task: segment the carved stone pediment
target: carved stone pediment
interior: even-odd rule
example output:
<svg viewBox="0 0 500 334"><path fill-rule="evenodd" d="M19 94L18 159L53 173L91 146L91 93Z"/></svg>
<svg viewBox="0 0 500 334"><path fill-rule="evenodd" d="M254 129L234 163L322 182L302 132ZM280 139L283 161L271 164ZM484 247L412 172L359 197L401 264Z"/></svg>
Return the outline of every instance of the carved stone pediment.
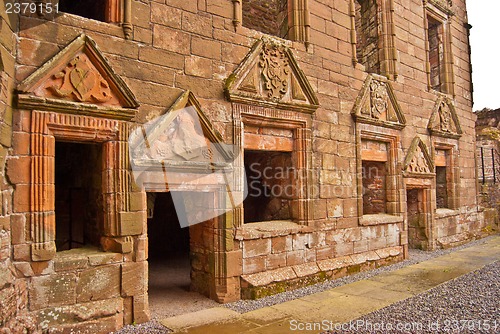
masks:
<svg viewBox="0 0 500 334"><path fill-rule="evenodd" d="M450 16L454 16L454 12L452 10L453 1L451 0L423 0L424 7L425 6L429 4L440 10L442 12Z"/></svg>
<svg viewBox="0 0 500 334"><path fill-rule="evenodd" d="M131 119L135 114L138 104L132 92L119 76L115 74L96 44L90 37L82 34L23 81L18 87L19 94L18 99L19 105L28 109L40 109L69 113L76 112L93 116L104 116L108 118L123 119Z"/></svg>
<svg viewBox="0 0 500 334"><path fill-rule="evenodd" d="M214 128L209 120L203 112L199 103L195 97L190 91L186 91L176 101L166 113L147 123L138 127L130 137L130 146L132 161L137 166L156 168L161 168L167 166L174 168L206 169L210 165L222 165L232 160L232 152L224 143L220 134Z"/></svg>
<svg viewBox="0 0 500 334"><path fill-rule="evenodd" d="M413 140L411 145L405 158L403 172L404 176L417 177L432 177L435 175L434 170L434 164L431 158L427 148L421 139L417 135Z"/></svg>
<svg viewBox="0 0 500 334"><path fill-rule="evenodd" d="M445 96L440 95L436 102L427 127L429 131L432 135L456 139L460 138L462 134L462 130L459 121L455 108L451 99Z"/></svg>
<svg viewBox="0 0 500 334"><path fill-rule="evenodd" d="M279 42L264 39L256 42L247 56L239 66L226 81L225 90L226 95L230 101L293 110L312 113L319 107L319 102L308 80L302 71L289 48Z"/></svg>
<svg viewBox="0 0 500 334"><path fill-rule="evenodd" d="M394 92L390 83L386 78L378 75L371 74L367 77L359 94L354 104L351 114L357 122L370 124L397 129L401 129L405 126L406 122L405 118L397 101Z"/></svg>

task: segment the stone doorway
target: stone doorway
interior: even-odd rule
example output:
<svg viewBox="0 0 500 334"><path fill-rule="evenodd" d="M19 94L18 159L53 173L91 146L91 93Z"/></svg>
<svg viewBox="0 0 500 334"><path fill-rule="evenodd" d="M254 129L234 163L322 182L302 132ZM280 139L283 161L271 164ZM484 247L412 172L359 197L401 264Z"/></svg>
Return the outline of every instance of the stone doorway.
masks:
<svg viewBox="0 0 500 334"><path fill-rule="evenodd" d="M102 145L98 144L67 142L56 141L55 146L55 205L56 227L56 250L61 251L88 246L98 247L100 243L101 228L103 219L102 174Z"/></svg>
<svg viewBox="0 0 500 334"><path fill-rule="evenodd" d="M192 264L191 237L194 227L181 228L171 192L149 192L147 196L148 217L147 221L148 229L148 241L149 283L148 290L150 311L153 318L164 318L215 306L216 302L192 290L196 289L192 282L193 268Z"/></svg>
<svg viewBox="0 0 500 334"><path fill-rule="evenodd" d="M410 248L427 250L429 237L428 234L428 212L429 214L427 199L427 193L425 189L421 188L409 188L407 191L407 202L408 236L408 243Z"/></svg>

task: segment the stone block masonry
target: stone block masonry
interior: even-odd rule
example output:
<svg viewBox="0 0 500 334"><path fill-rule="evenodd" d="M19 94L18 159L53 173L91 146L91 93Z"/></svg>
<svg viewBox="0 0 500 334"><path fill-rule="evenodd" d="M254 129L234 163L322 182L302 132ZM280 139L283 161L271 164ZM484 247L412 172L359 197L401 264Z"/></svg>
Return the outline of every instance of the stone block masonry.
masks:
<svg viewBox="0 0 500 334"><path fill-rule="evenodd" d="M192 289L220 302L258 297L398 261L408 256L408 247L416 245L428 249L453 246L491 232L496 215L479 204L476 177L474 115L471 109L470 58L468 52L465 1L417 0L294 0L286 1L240 0L156 1L116 0L106 2L105 14L73 10L56 15L0 14L0 251L0 326L14 333L71 332L107 333L125 325L149 320L148 287L150 244L151 194L177 189L200 194L198 206L221 209L222 215L188 228ZM186 185L184 180L218 165L234 172L233 196L227 196L216 177ZM130 156L129 135L158 117L149 152ZM260 165L252 169L261 194L233 208L232 203L245 191L243 179L251 163ZM428 46L429 23L439 22L444 70L436 74L435 49ZM155 161L178 167L180 173L167 181ZM132 166L145 166L152 176L135 183ZM176 114L182 108L193 108L201 126ZM287 167L292 176L276 175L276 169ZM159 236L166 242L181 239L180 235ZM272 192L293 185L291 193ZM363 176L363 166L378 172ZM234 152L226 152L223 143L235 146ZM193 151L193 141L202 148ZM207 147L220 147L217 153Z"/></svg>

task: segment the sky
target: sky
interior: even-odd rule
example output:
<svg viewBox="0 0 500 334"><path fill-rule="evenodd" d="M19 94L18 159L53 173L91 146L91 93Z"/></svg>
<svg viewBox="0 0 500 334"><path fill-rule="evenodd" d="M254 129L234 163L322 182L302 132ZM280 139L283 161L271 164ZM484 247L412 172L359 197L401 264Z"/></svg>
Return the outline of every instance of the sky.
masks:
<svg viewBox="0 0 500 334"><path fill-rule="evenodd" d="M471 46L474 90L474 102L473 111L480 110L486 107L487 108L495 109L500 108L500 15L500 0L467 0L468 22L473 26L470 33L470 42Z"/></svg>

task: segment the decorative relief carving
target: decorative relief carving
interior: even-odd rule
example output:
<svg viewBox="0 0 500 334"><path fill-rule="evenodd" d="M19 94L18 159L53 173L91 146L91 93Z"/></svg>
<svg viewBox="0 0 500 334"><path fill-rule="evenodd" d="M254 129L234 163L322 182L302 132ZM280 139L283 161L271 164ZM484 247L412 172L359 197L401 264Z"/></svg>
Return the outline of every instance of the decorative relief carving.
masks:
<svg viewBox="0 0 500 334"><path fill-rule="evenodd" d="M288 90L288 82L290 70L288 60L285 54L285 49L282 45L270 44L267 43L263 45L259 64L262 69L262 76L264 81L265 89L268 90L268 97L275 99L281 99Z"/></svg>
<svg viewBox="0 0 500 334"><path fill-rule="evenodd" d="M370 85L371 117L376 119L380 119L381 115L387 112L388 104L388 97L386 85L385 83L373 79Z"/></svg>
<svg viewBox="0 0 500 334"><path fill-rule="evenodd" d="M438 98L434 106L433 112L429 120L428 127L429 132L433 135L450 138L457 139L461 136L462 132L458 117L455 108L451 99L444 95L438 96Z"/></svg>
<svg viewBox="0 0 500 334"><path fill-rule="evenodd" d="M430 168L427 162L421 149L418 146L417 150L410 161L407 170L408 172L419 173L431 173Z"/></svg>
<svg viewBox="0 0 500 334"><path fill-rule="evenodd" d="M140 126L141 131L135 131L132 135L131 154L133 161L141 165L157 164L158 160L162 163L182 163L186 161L198 163L198 167L205 168L203 163L208 164L230 161L232 152L226 151L221 135L214 129L211 123L203 112L199 103L195 97L190 91L185 91L165 114L147 123Z"/></svg>
<svg viewBox="0 0 500 334"><path fill-rule="evenodd" d="M405 159L404 168L404 172L408 174L415 175L415 174L420 175L424 177L433 177L434 165L431 159L426 146L419 137L415 137L412 142L408 151L408 153Z"/></svg>
<svg viewBox="0 0 500 334"><path fill-rule="evenodd" d="M87 56L83 54L77 56L71 61L67 65L64 69L52 76L53 81L51 81L47 84L46 88L53 92L57 97L72 98L79 102L103 103L109 101L112 97L108 82L104 79L96 69L90 64Z"/></svg>
<svg viewBox="0 0 500 334"><path fill-rule="evenodd" d="M355 102L351 113L357 122L365 123L383 126L396 129L400 129L404 127L406 122L391 85L389 81L384 77L374 74L370 74L365 81L361 90Z"/></svg>
<svg viewBox="0 0 500 334"><path fill-rule="evenodd" d="M438 108L439 117L440 121L440 127L441 131L446 132L451 132L451 122L452 122L451 118L451 114L450 110L448 106L445 102L441 102L441 103Z"/></svg>
<svg viewBox="0 0 500 334"><path fill-rule="evenodd" d="M211 147L211 143L205 137L198 121L196 112L193 107L188 107L181 112L171 121L167 129L157 137L155 141L151 143L150 149L145 151L143 158L171 160L197 161L202 162L210 162L214 155L213 149Z"/></svg>
<svg viewBox="0 0 500 334"><path fill-rule="evenodd" d="M35 71L18 85L18 106L24 109L54 111L62 113L69 113L118 119L129 120L134 117L138 103L133 93L123 80L114 72L110 65L93 40L84 34L76 38L62 50Z"/></svg>
<svg viewBox="0 0 500 334"><path fill-rule="evenodd" d="M277 108L308 113L313 113L320 105L312 87L296 61L292 52L280 41L268 38L264 38L255 43L252 49L235 71L226 79L225 92L227 97L232 102L256 105L263 107Z"/></svg>

